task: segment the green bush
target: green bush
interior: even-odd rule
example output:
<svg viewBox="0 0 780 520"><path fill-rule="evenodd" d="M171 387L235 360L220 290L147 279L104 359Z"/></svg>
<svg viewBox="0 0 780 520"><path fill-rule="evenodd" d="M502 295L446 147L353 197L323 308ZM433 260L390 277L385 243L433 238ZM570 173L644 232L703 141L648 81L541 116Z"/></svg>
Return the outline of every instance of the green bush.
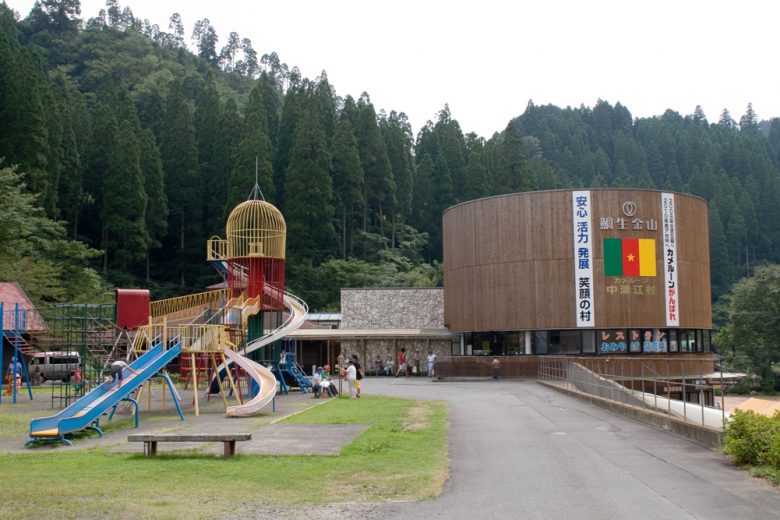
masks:
<svg viewBox="0 0 780 520"><path fill-rule="evenodd" d="M737 410L732 416L726 431L724 446L724 451L732 457L738 464L763 465L768 465L780 468L780 414L776 413L774 417L769 417L750 411L743 411Z"/></svg>
<svg viewBox="0 0 780 520"><path fill-rule="evenodd" d="M770 431L769 450L764 460L766 464L773 467L773 468L780 469L780 411L775 413L772 419L773 423L771 433Z"/></svg>

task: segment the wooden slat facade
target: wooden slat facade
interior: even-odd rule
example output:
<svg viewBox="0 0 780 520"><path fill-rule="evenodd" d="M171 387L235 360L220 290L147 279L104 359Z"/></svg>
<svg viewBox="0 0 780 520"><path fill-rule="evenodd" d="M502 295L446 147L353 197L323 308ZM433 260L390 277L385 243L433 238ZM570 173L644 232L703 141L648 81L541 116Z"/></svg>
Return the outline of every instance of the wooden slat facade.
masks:
<svg viewBox="0 0 780 520"><path fill-rule="evenodd" d="M575 309L572 190L559 190L505 195L475 200L449 208L443 215L444 280L444 316L446 326L454 332L577 329ZM667 328L665 317L664 261L661 192L653 190L593 189L591 193L591 210L595 328ZM677 268L679 296L679 329L711 329L711 301L707 209L706 201L697 197L675 193L675 215L677 230ZM649 238L655 240L657 276L653 277L605 277L604 272L603 238ZM622 205L629 200L637 205L636 218L657 223L658 230L638 229L600 229L600 218L623 218L630 222L632 218L624 215ZM620 284L630 285L631 293L608 292L608 285L617 288Z"/></svg>

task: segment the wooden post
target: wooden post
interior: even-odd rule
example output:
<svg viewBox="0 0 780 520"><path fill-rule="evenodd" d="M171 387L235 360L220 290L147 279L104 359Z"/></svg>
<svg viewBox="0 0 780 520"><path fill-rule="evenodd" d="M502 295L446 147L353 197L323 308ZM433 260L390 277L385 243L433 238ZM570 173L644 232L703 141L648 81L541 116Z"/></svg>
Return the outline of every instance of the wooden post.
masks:
<svg viewBox="0 0 780 520"><path fill-rule="evenodd" d="M223 400L224 405L227 407L227 401L218 369L218 366L213 351L209 355L212 362L212 365L214 369L214 376L217 382L220 394Z"/></svg>
<svg viewBox="0 0 780 520"><path fill-rule="evenodd" d="M239 393L232 376L232 374L223 351L219 354L221 355L222 363L225 365L228 378L231 389L236 399L239 404L243 404L241 395Z"/></svg>
<svg viewBox="0 0 780 520"><path fill-rule="evenodd" d="M196 367L195 354L191 352L191 363L193 382L193 391L195 411L195 415L199 417L198 389L197 388L197 372Z"/></svg>

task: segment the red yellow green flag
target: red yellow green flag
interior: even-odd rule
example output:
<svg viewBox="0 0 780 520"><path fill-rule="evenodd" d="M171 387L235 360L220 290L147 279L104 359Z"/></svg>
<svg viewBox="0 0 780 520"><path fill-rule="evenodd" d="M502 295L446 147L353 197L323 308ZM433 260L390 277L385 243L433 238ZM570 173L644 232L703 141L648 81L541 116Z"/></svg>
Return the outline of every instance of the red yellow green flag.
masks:
<svg viewBox="0 0 780 520"><path fill-rule="evenodd" d="M617 238L604 238L604 276L656 276L655 239Z"/></svg>

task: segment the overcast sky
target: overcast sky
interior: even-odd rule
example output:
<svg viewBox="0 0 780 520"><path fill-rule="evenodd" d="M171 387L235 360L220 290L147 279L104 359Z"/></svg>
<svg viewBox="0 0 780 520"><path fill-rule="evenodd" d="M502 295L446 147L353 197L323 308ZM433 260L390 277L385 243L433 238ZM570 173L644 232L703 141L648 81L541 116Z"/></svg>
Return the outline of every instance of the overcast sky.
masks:
<svg viewBox="0 0 780 520"><path fill-rule="evenodd" d="M415 132L447 104L464 131L488 137L505 127L510 118L521 115L530 99L537 105L592 106L600 99L625 105L635 118L659 115L669 108L688 115L700 104L710 121L716 121L725 107L737 121L750 101L760 120L780 116L780 70L777 66L778 43L775 36L780 6L769 0L657 0L653 2L557 0L531 1L482 0L473 2L421 0L366 1L348 0L249 1L229 0L126 0L119 5L130 7L137 18L148 19L167 31L169 16L176 11L182 15L188 41L195 21L208 17L220 38L218 52L232 30L251 41L259 56L275 51L288 66L297 66L305 77L314 78L325 70L338 95L358 97L367 91L376 109L405 111ZM83 19L95 17L105 0L81 0ZM6 0L7 4L26 17L34 0Z"/></svg>

